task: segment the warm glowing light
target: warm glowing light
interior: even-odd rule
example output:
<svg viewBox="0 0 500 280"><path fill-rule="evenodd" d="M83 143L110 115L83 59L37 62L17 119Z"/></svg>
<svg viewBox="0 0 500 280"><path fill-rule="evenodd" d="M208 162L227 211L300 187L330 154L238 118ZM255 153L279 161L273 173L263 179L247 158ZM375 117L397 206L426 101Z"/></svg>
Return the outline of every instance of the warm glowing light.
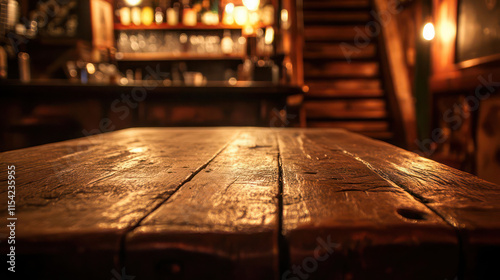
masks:
<svg viewBox="0 0 500 280"><path fill-rule="evenodd" d="M132 22L136 25L140 25L141 23L141 9L138 7L133 7L131 10L131 16Z"/></svg>
<svg viewBox="0 0 500 280"><path fill-rule="evenodd" d="M91 63L89 63L86 65L86 69L89 74L94 74L96 70L95 66Z"/></svg>
<svg viewBox="0 0 500 280"><path fill-rule="evenodd" d="M234 4L232 3L228 3L225 7L225 12L228 14L232 14L234 10Z"/></svg>
<svg viewBox="0 0 500 280"><path fill-rule="evenodd" d="M452 41L455 35L455 31L456 31L453 25L450 21L444 20L443 20L440 25L437 29L439 30L440 39L444 42L448 42Z"/></svg>
<svg viewBox="0 0 500 280"><path fill-rule="evenodd" d="M429 22L424 27L423 31L423 35L424 39L429 41L433 39L435 36L435 31L434 26L433 24Z"/></svg>
<svg viewBox="0 0 500 280"><path fill-rule="evenodd" d="M272 25L274 22L274 9L273 5L267 5L263 7L260 12L261 13L261 17L260 15L263 24L266 25Z"/></svg>
<svg viewBox="0 0 500 280"><path fill-rule="evenodd" d="M183 24L187 26L195 26L197 22L197 13L195 9L184 9L183 14Z"/></svg>
<svg viewBox="0 0 500 280"><path fill-rule="evenodd" d="M286 30L289 29L290 25L289 16L288 10L284 9L282 9L281 12L281 16L282 28Z"/></svg>
<svg viewBox="0 0 500 280"><path fill-rule="evenodd" d="M273 43L274 39L274 31L273 27L268 27L266 28L265 37L265 44L267 44L269 45Z"/></svg>
<svg viewBox="0 0 500 280"><path fill-rule="evenodd" d="M281 18L282 22L288 22L289 17L288 12L286 9L282 9L281 12Z"/></svg>
<svg viewBox="0 0 500 280"><path fill-rule="evenodd" d="M139 147L137 148L133 148L128 151L131 153L141 153L146 151L147 149L143 147Z"/></svg>
<svg viewBox="0 0 500 280"><path fill-rule="evenodd" d="M126 7L124 7L119 10L120 18L120 20L123 25L130 25L131 21L131 13L130 8Z"/></svg>
<svg viewBox="0 0 500 280"><path fill-rule="evenodd" d="M260 0L243 0L243 3L246 8L251 11L257 11L259 7L260 3Z"/></svg>
<svg viewBox="0 0 500 280"><path fill-rule="evenodd" d="M121 85L127 85L129 82L127 78L123 77L119 79L119 81Z"/></svg>
<svg viewBox="0 0 500 280"><path fill-rule="evenodd" d="M168 8L166 13L167 23L169 25L174 26L178 24L178 18L179 20L178 12L173 8Z"/></svg>
<svg viewBox="0 0 500 280"><path fill-rule="evenodd" d="M242 31L242 34L245 35L250 35L254 34L255 30L251 25L245 25Z"/></svg>
<svg viewBox="0 0 500 280"><path fill-rule="evenodd" d="M223 19L223 24L229 25L233 25L234 23L234 17L230 14L226 14L228 13L224 14Z"/></svg>
<svg viewBox="0 0 500 280"><path fill-rule="evenodd" d="M157 10L155 14L155 20L156 24L160 24L163 23L164 19L163 14L161 10Z"/></svg>
<svg viewBox="0 0 500 280"><path fill-rule="evenodd" d="M238 25L243 26L248 20L248 10L246 7L242 6L238 6L234 8L234 15L235 21Z"/></svg>
<svg viewBox="0 0 500 280"><path fill-rule="evenodd" d="M233 86L237 84L237 79L233 77L231 77L228 81L229 84Z"/></svg>
<svg viewBox="0 0 500 280"><path fill-rule="evenodd" d="M141 0L125 0L126 3L130 6L134 6L138 5L143 1Z"/></svg>
<svg viewBox="0 0 500 280"><path fill-rule="evenodd" d="M141 20L144 25L148 26L152 24L154 19L154 12L152 8L150 7L143 7L141 13Z"/></svg>
<svg viewBox="0 0 500 280"><path fill-rule="evenodd" d="M249 15L249 23L252 25L257 25L260 20L259 14L256 12L251 12Z"/></svg>
<svg viewBox="0 0 500 280"><path fill-rule="evenodd" d="M241 45L247 44L246 43L246 38L242 36L241 35L238 39L238 43Z"/></svg>

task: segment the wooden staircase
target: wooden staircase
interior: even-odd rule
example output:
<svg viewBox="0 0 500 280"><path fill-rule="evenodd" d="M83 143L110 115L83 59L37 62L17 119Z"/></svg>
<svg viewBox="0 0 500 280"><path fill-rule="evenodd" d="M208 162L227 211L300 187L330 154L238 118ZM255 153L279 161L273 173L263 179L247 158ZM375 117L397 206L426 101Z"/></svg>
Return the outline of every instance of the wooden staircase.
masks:
<svg viewBox="0 0 500 280"><path fill-rule="evenodd" d="M391 123L389 108L383 85L380 67L380 60L377 48L377 38L370 37L369 43L363 46L358 46L357 51L352 53L349 62L344 54L342 42L355 47L355 37L372 19L370 12L372 8L369 0L308 0L303 2L304 30L304 80L310 91L305 95L303 110L305 126L310 127L332 127L343 128L375 138L391 142L394 136Z"/></svg>

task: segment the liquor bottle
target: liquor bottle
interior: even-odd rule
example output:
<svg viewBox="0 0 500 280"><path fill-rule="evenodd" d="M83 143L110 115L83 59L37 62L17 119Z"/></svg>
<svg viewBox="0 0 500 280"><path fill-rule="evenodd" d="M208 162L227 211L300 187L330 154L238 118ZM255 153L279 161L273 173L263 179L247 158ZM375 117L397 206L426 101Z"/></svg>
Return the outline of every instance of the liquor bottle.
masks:
<svg viewBox="0 0 500 280"><path fill-rule="evenodd" d="M155 9L155 23L159 25L160 24L164 22L165 15L166 9L166 0L157 0L156 6Z"/></svg>
<svg viewBox="0 0 500 280"><path fill-rule="evenodd" d="M233 53L233 47L234 43L231 37L231 34L229 30L225 30L224 33L223 39L221 41L221 50L223 54L228 55Z"/></svg>
<svg viewBox="0 0 500 280"><path fill-rule="evenodd" d="M166 11L167 21L168 25L176 26L179 22L179 15L180 5L179 1L174 1L172 5L168 5L167 12Z"/></svg>
<svg viewBox="0 0 500 280"><path fill-rule="evenodd" d="M7 28L10 30L14 29L14 27L19 20L19 5L17 1L15 0L8 0L7 9Z"/></svg>
<svg viewBox="0 0 500 280"><path fill-rule="evenodd" d="M150 6L146 6L142 8L141 15L141 20L144 25L148 26L152 24L154 20L154 11L152 7Z"/></svg>
<svg viewBox="0 0 500 280"><path fill-rule="evenodd" d="M222 18L222 14L219 13L219 1L212 0L210 6L211 6L210 9L212 13L213 19L213 24L215 25L219 24Z"/></svg>
<svg viewBox="0 0 500 280"><path fill-rule="evenodd" d="M31 78L30 63L30 58L29 54L24 52L20 52L18 55L19 71L20 80L23 82L30 82Z"/></svg>
<svg viewBox="0 0 500 280"><path fill-rule="evenodd" d="M218 22L218 15L215 14L211 9L210 0L203 0L202 5L201 11L198 13L199 17L198 21L201 22L206 25L216 25Z"/></svg>
<svg viewBox="0 0 500 280"><path fill-rule="evenodd" d="M137 26L141 24L141 8L136 6L131 8L131 20L134 25L138 25Z"/></svg>
<svg viewBox="0 0 500 280"><path fill-rule="evenodd" d="M195 26L197 22L197 14L194 8L190 7L189 3L191 2L189 0L185 0L184 2L182 15L183 13L183 18L182 23L187 26Z"/></svg>

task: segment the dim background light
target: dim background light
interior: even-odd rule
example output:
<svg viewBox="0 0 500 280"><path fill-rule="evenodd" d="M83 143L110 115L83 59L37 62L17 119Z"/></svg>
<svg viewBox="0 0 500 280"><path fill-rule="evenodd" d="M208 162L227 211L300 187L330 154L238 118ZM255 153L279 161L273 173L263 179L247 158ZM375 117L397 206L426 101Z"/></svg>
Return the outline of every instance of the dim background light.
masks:
<svg viewBox="0 0 500 280"><path fill-rule="evenodd" d="M228 3L225 7L225 12L229 14L232 14L234 10L234 4L232 3Z"/></svg>
<svg viewBox="0 0 500 280"><path fill-rule="evenodd" d="M134 6L138 5L143 1L141 0L125 0L126 3L130 6Z"/></svg>
<svg viewBox="0 0 500 280"><path fill-rule="evenodd" d="M246 24L248 20L248 11L246 7L242 6L238 6L234 8L234 17L235 21L238 25L242 26Z"/></svg>
<svg viewBox="0 0 500 280"><path fill-rule="evenodd" d="M251 11L257 11L259 7L260 3L260 0L243 0L243 3L246 8Z"/></svg>

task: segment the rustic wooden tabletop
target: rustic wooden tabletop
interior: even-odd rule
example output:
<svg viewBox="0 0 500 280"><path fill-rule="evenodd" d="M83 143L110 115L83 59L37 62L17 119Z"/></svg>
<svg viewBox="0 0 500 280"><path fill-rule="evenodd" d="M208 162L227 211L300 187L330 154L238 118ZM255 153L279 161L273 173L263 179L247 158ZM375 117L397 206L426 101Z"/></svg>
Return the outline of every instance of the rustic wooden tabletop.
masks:
<svg viewBox="0 0 500 280"><path fill-rule="evenodd" d="M341 130L326 129L204 128L136 128L4 153L0 154L2 171L0 244L2 261L10 277L30 277L39 279L376 279L500 279L500 186L488 182L387 144ZM14 252L15 274L7 270L12 264L12 248Z"/></svg>

